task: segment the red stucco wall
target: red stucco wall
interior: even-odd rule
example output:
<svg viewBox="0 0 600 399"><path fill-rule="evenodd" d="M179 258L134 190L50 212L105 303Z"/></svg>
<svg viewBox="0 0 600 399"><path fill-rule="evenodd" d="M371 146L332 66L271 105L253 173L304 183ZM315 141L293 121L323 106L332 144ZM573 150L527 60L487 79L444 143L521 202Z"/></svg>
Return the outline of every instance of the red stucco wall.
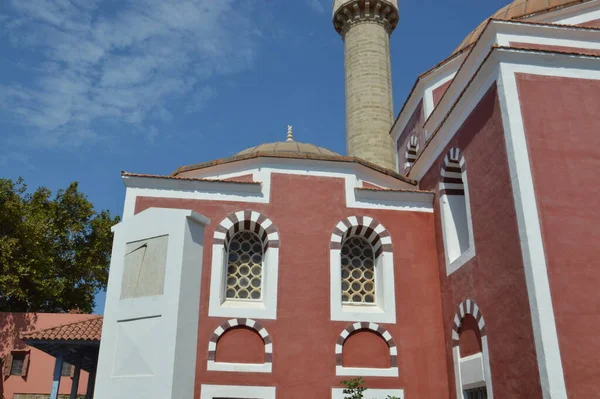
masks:
<svg viewBox="0 0 600 399"><path fill-rule="evenodd" d="M492 86L421 181L421 188L437 190L444 157L450 148L459 147L463 153L466 163L476 254L475 258L447 277L439 214L439 196L436 196L436 216L437 246L443 302L447 360L451 388L451 397L455 397L454 378L451 349L451 341L453 322L459 304L464 300L470 298L478 304L485 320L490 354L491 369L495 398L540 398L541 394L531 320L515 210L508 168L503 127L496 86Z"/></svg>
<svg viewBox="0 0 600 399"><path fill-rule="evenodd" d="M453 80L449 80L449 81L443 84L434 90L433 90L432 94L433 98L434 106L437 106L445 93L451 84Z"/></svg>
<svg viewBox="0 0 600 399"><path fill-rule="evenodd" d="M600 285L600 270L597 265L600 254L600 219L598 173L600 166L600 81L528 75L520 74L517 79L540 219L561 354L569 398L587 398L598 397L598 382L600 378L600 340L597 335L600 330L600 296L598 292Z"/></svg>
<svg viewBox="0 0 600 399"><path fill-rule="evenodd" d="M459 330L459 348L461 357L469 356L478 353L482 352L481 335L476 319L471 315L466 315Z"/></svg>
<svg viewBox="0 0 600 399"><path fill-rule="evenodd" d="M16 376L0 377L0 390L4 395L3 399L13 399L13 395L17 393L30 394L50 394L52 383L55 358L41 351L26 345L18 338L21 332L37 330L79 321L92 317L92 315L28 313L10 313L0 312L0 355L2 359L13 350L30 350L30 359L28 371L26 376ZM59 394L70 394L72 377L62 377ZM79 390L79 394L85 394L87 385L88 373L81 371Z"/></svg>
<svg viewBox="0 0 600 399"><path fill-rule="evenodd" d="M513 47L525 49L533 49L550 51L565 52L581 54L590 55L600 55L600 49L594 49L563 46L552 45L533 43L511 42L509 46Z"/></svg>
<svg viewBox="0 0 600 399"><path fill-rule="evenodd" d="M362 330L350 335L344 344L342 363L344 367L382 368L386 368L390 367L390 361L389 348L383 338L375 332Z"/></svg>
<svg viewBox="0 0 600 399"><path fill-rule="evenodd" d="M447 373L444 352L439 281L434 232L434 218L432 214L425 213L345 208L344 183L342 179L276 174L272 177L271 204L258 204L148 198L138 198L137 212L152 206L192 209L210 218L212 222L206 229L206 239L209 244L215 228L221 220L234 211L251 209L261 212L271 219L278 229L280 237L278 320L259 320L272 336L274 348L273 374L206 372L208 341L215 328L227 319L208 317L209 284L211 268L212 245L205 246L202 280L196 389L196 398L202 384L277 386L277 397L296 399L309 397L328 398L333 387L340 387L340 381L346 378L335 376L335 343L340 333L351 323L330 321L330 288L329 242L333 228L340 220L353 215L362 215L376 218L388 229L393 241L395 270L397 325L380 324L392 334L398 345L400 377L396 378L370 377L365 379L372 388L405 388L406 398L443 398L448 396Z"/></svg>
<svg viewBox="0 0 600 399"><path fill-rule="evenodd" d="M595 28L600 28L600 19L596 19L598 20L589 21L579 25L579 26Z"/></svg>
<svg viewBox="0 0 600 399"><path fill-rule="evenodd" d="M216 357L216 362L243 363L253 363L258 364L264 362L264 356L265 352L263 340L257 332L249 328L237 327L227 331L222 335L217 344Z"/></svg>

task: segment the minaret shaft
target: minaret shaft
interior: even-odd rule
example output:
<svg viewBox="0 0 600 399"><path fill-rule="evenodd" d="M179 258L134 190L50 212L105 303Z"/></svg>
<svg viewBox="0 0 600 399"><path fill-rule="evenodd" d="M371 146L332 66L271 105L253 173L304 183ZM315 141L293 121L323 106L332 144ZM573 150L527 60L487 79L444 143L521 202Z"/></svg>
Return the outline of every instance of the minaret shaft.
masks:
<svg viewBox="0 0 600 399"><path fill-rule="evenodd" d="M344 39L345 51L347 144L348 155L358 157L392 170L396 169L395 155L392 140L389 133L394 118L392 88L390 46L390 35L398 21L397 1L373 0L336 0L334 7L334 25Z"/></svg>

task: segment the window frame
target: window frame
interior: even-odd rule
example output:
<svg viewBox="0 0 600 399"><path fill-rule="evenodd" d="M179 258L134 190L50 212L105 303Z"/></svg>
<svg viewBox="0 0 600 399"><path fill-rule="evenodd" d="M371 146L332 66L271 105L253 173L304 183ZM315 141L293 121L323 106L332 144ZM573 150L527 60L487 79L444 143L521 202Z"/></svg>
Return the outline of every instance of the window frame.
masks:
<svg viewBox="0 0 600 399"><path fill-rule="evenodd" d="M352 239L357 238L364 242L369 248L372 253L373 268L373 282L375 294L373 302L369 302L361 301L362 302L346 301L342 300L342 306L376 306L379 302L378 293L378 289L377 262L377 258L375 255L375 251L372 244L364 237L359 235L351 235L353 236L346 237L342 243L342 247L341 252L343 252L344 247L348 241ZM340 273L341 285L343 285L343 279ZM342 264L342 273L344 267ZM342 295L344 291L341 290ZM340 256L344 256L341 253Z"/></svg>
<svg viewBox="0 0 600 399"><path fill-rule="evenodd" d="M394 259L392 247L392 240L390 235L383 225L373 218L365 216L351 216L337 223L332 234L330 244L330 318L334 321L388 323L396 323L394 265ZM342 242L356 233L367 230L377 235L381 246L375 249L375 280L376 304L346 304L342 302L341 275L342 270L341 259ZM358 227L367 227L359 231ZM363 237L372 242L369 237Z"/></svg>
<svg viewBox="0 0 600 399"><path fill-rule="evenodd" d="M72 377L73 375L74 369L74 365L67 362L63 362L61 370L61 377ZM68 371L68 373L64 373L66 372L67 369Z"/></svg>
<svg viewBox="0 0 600 399"><path fill-rule="evenodd" d="M456 271L476 256L476 251L474 239L473 226L466 162L459 149L454 148L449 151L444 160L444 165L441 172L439 187L439 203L440 217L442 232L441 232L444 250L444 256L446 268L446 275L448 276ZM451 194L453 190L462 190L464 199L465 209L465 215L469 246L457 257L453 259L450 258L449 237L451 231L456 232L456 224L452 222L452 215L448 213L449 201L449 197L457 197L461 195ZM461 184L451 182L452 177L448 178L446 168L452 163L459 164L461 171Z"/></svg>
<svg viewBox="0 0 600 399"><path fill-rule="evenodd" d="M16 376L27 377L28 371L30 360L30 354L31 354L29 350L13 350L3 359L2 372L4 379L12 376ZM15 362L15 360L22 361L21 366L19 373L13 373ZM20 357L24 357L21 359L15 359L16 357Z"/></svg>
<svg viewBox="0 0 600 399"><path fill-rule="evenodd" d="M451 341L452 343L452 354L455 378L456 396L460 399L464 398L463 390L485 386L487 391L488 399L493 399L493 387L486 324L479 306L471 299L467 299L459 305L458 310L454 317ZM460 349L460 331L465 315L470 315L474 317L477 323L480 332L481 342L481 352L461 358ZM468 383L463 383L463 370L474 370L474 365L481 370L482 380Z"/></svg>
<svg viewBox="0 0 600 399"><path fill-rule="evenodd" d="M254 211L239 211L231 214L221 221L214 232L212 250L209 308L209 317L242 317L256 319L277 319L277 299L279 255L279 234L273 222L261 213ZM225 292L228 262L227 239L229 234L234 234L241 230L259 231L258 236L265 240L265 248L263 253L262 274L262 296L260 300L250 300L239 299L227 300Z"/></svg>
<svg viewBox="0 0 600 399"><path fill-rule="evenodd" d="M263 278L265 266L265 254L264 245L261 254L261 261L260 263L261 271L260 280L261 278L260 293L260 298L255 299L250 297L246 298L227 298L227 292L228 288L227 281L230 274L228 270L230 265L229 264L229 258L231 249L227 245L225 248L226 253L225 258L226 265L225 266L226 270L224 273L224 286L223 286L225 302L262 302L264 295L264 282ZM257 238L263 244L261 240L259 235L252 231L245 229L237 232L232 236L231 241L233 241L237 236L247 232L247 233L251 234Z"/></svg>

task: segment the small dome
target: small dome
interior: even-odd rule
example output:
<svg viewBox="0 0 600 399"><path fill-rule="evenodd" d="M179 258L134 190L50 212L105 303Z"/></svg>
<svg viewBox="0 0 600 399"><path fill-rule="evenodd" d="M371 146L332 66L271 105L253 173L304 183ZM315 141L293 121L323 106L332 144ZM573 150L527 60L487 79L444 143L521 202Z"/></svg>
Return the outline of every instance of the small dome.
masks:
<svg viewBox="0 0 600 399"><path fill-rule="evenodd" d="M497 11L491 18L506 20L512 20L521 18L533 14L541 13L564 7L583 3L592 0L514 0L508 5ZM463 40L459 47L454 50L453 55L473 44L478 40L484 29L487 23L487 20L482 23Z"/></svg>
<svg viewBox="0 0 600 399"><path fill-rule="evenodd" d="M338 156L338 154L329 150L312 144L302 143L294 141L292 126L288 126L286 141L282 142L267 143L246 149L238 153L237 155L245 155L257 153L288 154L310 154L315 155Z"/></svg>
<svg viewBox="0 0 600 399"><path fill-rule="evenodd" d="M324 148L311 144L292 141L287 141L283 142L278 142L261 144L257 146L246 149L238 153L237 155L246 155L260 152L269 153L305 154L322 155L331 156L338 156L339 154Z"/></svg>

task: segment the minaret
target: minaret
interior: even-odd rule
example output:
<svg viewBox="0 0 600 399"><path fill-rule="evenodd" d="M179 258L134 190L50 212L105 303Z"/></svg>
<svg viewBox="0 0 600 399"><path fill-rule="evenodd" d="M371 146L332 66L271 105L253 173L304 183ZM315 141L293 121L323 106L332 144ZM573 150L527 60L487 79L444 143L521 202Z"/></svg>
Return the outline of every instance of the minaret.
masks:
<svg viewBox="0 0 600 399"><path fill-rule="evenodd" d="M394 120L391 75L390 36L397 25L399 18L398 0L334 0L333 13L333 20L335 28L342 37L345 45L346 109L347 135L347 155L361 158L386 168L396 170L396 165L394 147L389 132Z"/></svg>

